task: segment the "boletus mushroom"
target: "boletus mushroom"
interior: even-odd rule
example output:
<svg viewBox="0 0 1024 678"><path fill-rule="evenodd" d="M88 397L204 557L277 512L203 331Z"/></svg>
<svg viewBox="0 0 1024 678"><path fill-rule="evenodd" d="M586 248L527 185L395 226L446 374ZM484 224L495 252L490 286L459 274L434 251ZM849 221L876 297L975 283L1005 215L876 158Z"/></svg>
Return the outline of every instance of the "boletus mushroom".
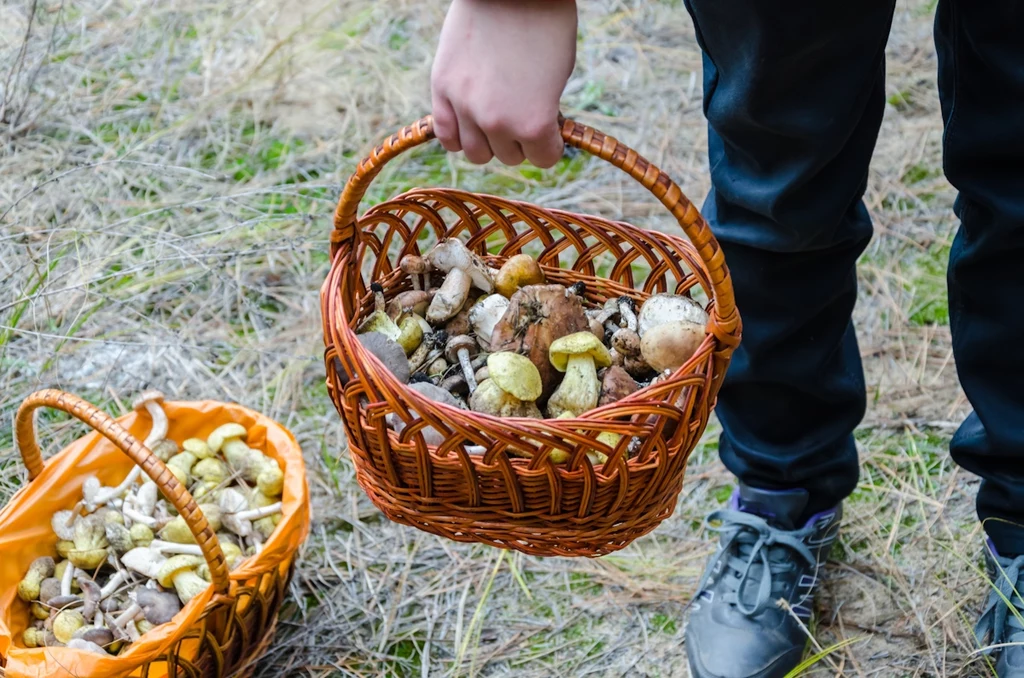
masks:
<svg viewBox="0 0 1024 678"><path fill-rule="evenodd" d="M523 287L530 285L540 285L546 282L545 276L539 264L533 258L526 254L518 254L508 259L501 267L495 277L495 291L504 297L511 298L516 291Z"/></svg>
<svg viewBox="0 0 1024 678"><path fill-rule="evenodd" d="M597 406L603 406L618 401L637 391L639 386L629 373L622 367L613 365L605 371L601 384L601 390Z"/></svg>
<svg viewBox="0 0 1024 678"><path fill-rule="evenodd" d="M508 307L510 301L499 293L487 296L472 307L469 313L469 322L480 346L486 350L490 345L491 338L495 327L501 319Z"/></svg>
<svg viewBox="0 0 1024 678"><path fill-rule="evenodd" d="M469 402L471 410L501 417L519 417L542 418L541 413L535 402L542 392L542 384L539 372L536 367L527 357L511 352L491 353L487 361L488 379L482 381L470 397Z"/></svg>
<svg viewBox="0 0 1024 678"><path fill-rule="evenodd" d="M185 555L176 555L168 559L161 565L156 577L159 584L165 588L173 587L182 603L186 604L193 598L207 588L208 583L196 574L195 569L204 562L201 558Z"/></svg>
<svg viewBox="0 0 1024 678"><path fill-rule="evenodd" d="M383 287L380 283L374 282L370 287L374 297L374 312L356 328L357 334L376 332L384 335L393 340L397 340L401 334L401 330L388 314L386 310L386 302Z"/></svg>
<svg viewBox="0 0 1024 678"><path fill-rule="evenodd" d="M53 576L55 568L55 564L53 558L48 556L43 556L33 560L23 579L19 584L17 589L18 595L23 601L30 602L40 598L40 591L43 581Z"/></svg>
<svg viewBox="0 0 1024 678"><path fill-rule="evenodd" d="M409 366L409 361L404 350L397 342L378 332L369 332L358 336L360 343L371 353L376 356L400 383L408 383L410 375Z"/></svg>
<svg viewBox="0 0 1024 678"><path fill-rule="evenodd" d="M467 249L458 238L450 238L437 244L426 256L427 261L434 269L447 273L444 281L435 294L427 310L426 320L435 325L444 322L458 313L467 301L472 286L486 293L493 291L493 282L489 268L477 255Z"/></svg>
<svg viewBox="0 0 1024 678"><path fill-rule="evenodd" d="M597 367L608 367L611 363L611 356L603 344L588 329L555 340L550 347L550 362L559 372L565 372L564 378L547 403L549 417L557 418L568 413L572 416L577 416L597 406L599 400L601 385L597 376Z"/></svg>
<svg viewBox="0 0 1024 678"><path fill-rule="evenodd" d="M491 337L491 349L496 352L506 351L526 355L539 370L543 387L541 396L537 402L541 406L558 385L558 373L549 361L549 349L553 341L559 338L589 329L589 321L585 313L579 296L566 293L566 288L560 285L528 285L513 294L506 312L495 327Z"/></svg>

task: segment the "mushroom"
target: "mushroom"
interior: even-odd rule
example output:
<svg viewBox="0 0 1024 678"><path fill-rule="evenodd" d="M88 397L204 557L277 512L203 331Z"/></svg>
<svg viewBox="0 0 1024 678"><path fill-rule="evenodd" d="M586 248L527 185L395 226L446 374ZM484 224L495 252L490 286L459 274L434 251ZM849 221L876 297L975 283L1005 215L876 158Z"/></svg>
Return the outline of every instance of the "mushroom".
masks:
<svg viewBox="0 0 1024 678"><path fill-rule="evenodd" d="M23 633L22 641L26 648L44 647L44 632L40 629L33 627L28 627Z"/></svg>
<svg viewBox="0 0 1024 678"><path fill-rule="evenodd" d="M373 282L370 287L374 297L374 312L356 328L358 334L373 332L381 333L393 340L397 340L401 333L399 326L393 321L386 311L386 301L381 283Z"/></svg>
<svg viewBox="0 0 1024 678"><path fill-rule="evenodd" d="M73 541L75 533L74 526L74 522L77 516L75 513L69 510L62 510L54 513L51 519L51 527L53 531L61 541Z"/></svg>
<svg viewBox="0 0 1024 678"><path fill-rule="evenodd" d="M378 358L383 364L395 377L401 383L408 383L410 373L410 365L404 350L397 342L378 332L369 332L357 336L360 342L366 350Z"/></svg>
<svg viewBox="0 0 1024 678"><path fill-rule="evenodd" d="M202 564L203 560L194 556L176 555L166 560L161 566L156 577L159 584L165 588L174 587L180 601L185 604L208 587L208 584L194 572L195 568Z"/></svg>
<svg viewBox="0 0 1024 678"><path fill-rule="evenodd" d="M641 339L640 345L642 357L649 365L660 373L667 371L673 372L689 360L700 346L706 336L705 325L686 321L672 321L649 328Z"/></svg>
<svg viewBox="0 0 1024 678"><path fill-rule="evenodd" d="M501 319L508 307L510 301L499 293L490 295L477 302L470 310L468 316L469 322L480 346L486 350L490 345L491 338L494 328Z"/></svg>
<svg viewBox="0 0 1024 678"><path fill-rule="evenodd" d="M78 576L77 580L83 594L82 598L84 607L82 613L85 618L90 619L94 616L102 595L102 589L95 581L88 577L84 576Z"/></svg>
<svg viewBox="0 0 1024 678"><path fill-rule="evenodd" d="M239 439L243 440L247 437L248 433L244 426L238 423L231 422L222 425L215 429L207 438L207 445L214 454L220 452L225 442L235 439Z"/></svg>
<svg viewBox="0 0 1024 678"><path fill-rule="evenodd" d="M649 297L644 303L640 311L638 319L637 331L642 338L650 330L659 325L677 321L686 321L704 327L708 320L708 315L697 301L687 296L662 293Z"/></svg>
<svg viewBox="0 0 1024 678"><path fill-rule="evenodd" d="M140 522L136 522L129 530L130 537L134 546L147 546L154 540L154 533L150 527Z"/></svg>
<svg viewBox="0 0 1024 678"><path fill-rule="evenodd" d="M95 642L87 640L83 638L72 638L67 642L66 647L73 649L81 650L109 656L105 649ZM98 631L101 629L94 629ZM112 634L110 634L112 639Z"/></svg>
<svg viewBox="0 0 1024 678"><path fill-rule="evenodd" d="M220 507L222 511L222 524L230 530L241 537L248 537L252 532L252 521L267 517L281 512L282 504L278 502L258 508L248 509L248 502L242 494L232 488L227 488L220 493Z"/></svg>
<svg viewBox="0 0 1024 678"><path fill-rule="evenodd" d="M132 549L135 545L132 538L130 530L123 525L113 522L109 522L104 525L106 538L110 546L116 554L122 554Z"/></svg>
<svg viewBox="0 0 1024 678"><path fill-rule="evenodd" d="M408 369L410 374L419 371L423 366L428 365L443 355L443 350L449 336L445 330L439 330L426 335L423 341L408 359Z"/></svg>
<svg viewBox="0 0 1024 678"><path fill-rule="evenodd" d="M638 320L636 312L636 302L631 297L625 296L620 296L617 300L620 318L620 327L634 331L638 331Z"/></svg>
<svg viewBox="0 0 1024 678"><path fill-rule="evenodd" d="M189 452L182 452L170 458L166 463L166 466L181 484L187 487L191 484L192 480L191 472L193 467L197 462L196 456Z"/></svg>
<svg viewBox="0 0 1024 678"><path fill-rule="evenodd" d="M68 559L74 566L87 570L98 568L106 559L108 542L106 537L104 523L93 514L76 520L74 541L75 549L68 552Z"/></svg>
<svg viewBox="0 0 1024 678"><path fill-rule="evenodd" d="M404 318L399 325L400 333L396 339L397 343L401 346L407 355L411 355L422 342L424 337L424 332L417 316L409 315Z"/></svg>
<svg viewBox="0 0 1024 678"><path fill-rule="evenodd" d="M626 370L621 367L613 365L606 370L602 380L598 406L603 406L622 399L638 390L639 386Z"/></svg>
<svg viewBox="0 0 1024 678"><path fill-rule="evenodd" d="M457 373L446 378L440 382L439 387L455 396L468 395L469 393L468 385L463 374Z"/></svg>
<svg viewBox="0 0 1024 678"><path fill-rule="evenodd" d="M425 397L437 402L461 409L465 409L465 405L448 391L440 387L427 382L419 382L410 385L410 389L416 391ZM448 436L431 426L425 426L419 431L423 438L425 444L435 446L441 446ZM401 433L407 424L397 415L392 413L387 415L386 422L396 433Z"/></svg>
<svg viewBox="0 0 1024 678"><path fill-rule="evenodd" d="M584 312L580 296L568 294L562 285L530 285L520 289L512 296L508 309L495 327L491 337L491 349L496 352L507 351L527 355L539 370L544 388L537 404L542 405L558 384L558 374L549 361L549 349L552 342L561 337L589 329L589 321Z"/></svg>
<svg viewBox="0 0 1024 678"><path fill-rule="evenodd" d="M126 570L119 570L113 574L107 582L100 590L100 602L104 601L114 594L114 593L129 577Z"/></svg>
<svg viewBox="0 0 1024 678"><path fill-rule="evenodd" d="M490 373L488 368L485 364L483 367L477 368L474 374L474 378L478 384L482 383L486 379L490 378Z"/></svg>
<svg viewBox="0 0 1024 678"><path fill-rule="evenodd" d="M205 460L215 456L215 452L211 450L207 442L199 438L188 438L182 444L183 451L192 453L199 461Z"/></svg>
<svg viewBox="0 0 1024 678"><path fill-rule="evenodd" d="M43 556L32 561L29 568L24 577L19 584L17 589L18 595L23 601L30 602L38 599L40 595L40 590L42 582L54 574L55 564L53 558L48 556Z"/></svg>
<svg viewBox="0 0 1024 678"><path fill-rule="evenodd" d="M526 254L518 254L510 258L502 265L494 279L495 291L504 297L511 298L518 289L528 285L541 285L545 283L545 276L540 266L533 258Z"/></svg>
<svg viewBox="0 0 1024 678"><path fill-rule="evenodd" d="M428 286L426 282L430 268L428 262L423 258L417 255L407 254L399 262L400 269L409 276L414 291L420 291L425 290Z"/></svg>
<svg viewBox="0 0 1024 678"><path fill-rule="evenodd" d="M201 547L194 543L194 540L190 543L177 542L173 541L166 541L158 539L154 539L150 544L148 548L152 551L160 555L169 554L179 554L199 556L203 555Z"/></svg>
<svg viewBox="0 0 1024 678"><path fill-rule="evenodd" d="M461 241L455 238L450 238L437 244L426 257L429 264L434 268L447 274L441 286L435 294L427 310L426 319L433 324L439 324L455 316L466 303L470 289L474 285L483 292L490 293L493 289L493 283L489 269L479 257L467 249Z"/></svg>
<svg viewBox="0 0 1024 678"><path fill-rule="evenodd" d="M640 336L634 331L628 328L620 328L612 335L611 342L612 347L621 358L622 367L634 378L643 379L651 373L651 367L642 356Z"/></svg>
<svg viewBox="0 0 1024 678"><path fill-rule="evenodd" d="M230 470L224 462L217 458L209 458L198 461L192 470L193 477L201 481L218 484L227 480L230 475Z"/></svg>
<svg viewBox="0 0 1024 678"><path fill-rule="evenodd" d="M487 367L490 377L481 383L470 397L469 403L471 410L502 417L521 417L542 418L541 413L535 402L542 392L542 384L539 372L536 367L527 357L512 352L500 352L489 355Z"/></svg>
<svg viewBox="0 0 1024 678"><path fill-rule="evenodd" d="M250 448L242 442L237 440L228 442L224 446L224 455L233 469L241 474L245 480L257 483L263 492L269 495L279 495L283 488L284 476L277 461L265 455L258 450Z"/></svg>
<svg viewBox="0 0 1024 678"><path fill-rule="evenodd" d="M58 641L65 644L72 639L75 632L87 624L81 612L74 610L65 609L58 613L53 622L52 632Z"/></svg>
<svg viewBox="0 0 1024 678"><path fill-rule="evenodd" d="M114 643L114 634L108 629L99 625L93 626L84 626L77 630L73 635L72 641L67 644L71 648L71 642L77 639L86 641L102 647Z"/></svg>
<svg viewBox="0 0 1024 678"><path fill-rule="evenodd" d="M135 601L141 608L146 620L153 625L159 625L169 622L181 609L181 605L177 596L168 592L162 592L146 588L141 588L136 591Z"/></svg>
<svg viewBox="0 0 1024 678"><path fill-rule="evenodd" d="M120 559L121 563L125 568L143 575L148 578L155 578L160 566L166 559L161 553L151 547L137 547L126 553Z"/></svg>
<svg viewBox="0 0 1024 678"><path fill-rule="evenodd" d="M430 302L434 296L434 292L416 289L416 290L402 292L397 295L388 302L386 308L389 317L396 321L403 316L407 314L413 314L421 317L425 315Z"/></svg>
<svg viewBox="0 0 1024 678"><path fill-rule="evenodd" d="M37 620L48 620L50 616L50 608L38 602L33 602L31 605L31 612L33 617Z"/></svg>
<svg viewBox="0 0 1024 678"><path fill-rule="evenodd" d="M452 362L458 361L462 369L470 393L476 390L477 384L474 378L474 371L470 359L476 352L477 348L476 342L469 335L461 335L449 339L445 349L445 355L448 360Z"/></svg>
<svg viewBox="0 0 1024 678"><path fill-rule="evenodd" d="M597 378L596 366L607 367L611 364L611 356L602 343L587 330L556 339L550 346L550 360L555 369L565 373L563 380L547 403L549 417L556 418L568 412L575 417L597 406L600 393L600 383Z"/></svg>
<svg viewBox="0 0 1024 678"><path fill-rule="evenodd" d="M443 358L438 358L429 364L426 369L427 375L432 378L438 378L446 372L448 368L448 362Z"/></svg>
<svg viewBox="0 0 1024 678"><path fill-rule="evenodd" d="M63 560L55 566L54 574L61 582L60 592L63 597L71 594L74 571L75 567L71 564L69 560Z"/></svg>
<svg viewBox="0 0 1024 678"><path fill-rule="evenodd" d="M171 457L180 452L180 449L175 441L167 439L163 439L155 442L150 448L154 455L162 461L165 462Z"/></svg>
<svg viewBox="0 0 1024 678"><path fill-rule="evenodd" d="M491 271L479 256L467 249L463 243L457 238L450 238L438 243L426 256L428 264L437 270L446 273L456 269L460 269L468 273L474 286L481 291L490 294L493 290L493 276Z"/></svg>
<svg viewBox="0 0 1024 678"><path fill-rule="evenodd" d="M37 598L39 602L46 604L53 598L61 595L61 584L60 579L52 576L45 579L41 582Z"/></svg>

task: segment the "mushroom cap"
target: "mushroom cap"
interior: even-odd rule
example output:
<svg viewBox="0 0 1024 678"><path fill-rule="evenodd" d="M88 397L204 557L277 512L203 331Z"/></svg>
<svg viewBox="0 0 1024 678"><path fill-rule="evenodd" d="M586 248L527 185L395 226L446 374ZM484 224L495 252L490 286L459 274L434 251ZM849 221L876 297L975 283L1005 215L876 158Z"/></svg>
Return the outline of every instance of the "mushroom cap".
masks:
<svg viewBox="0 0 1024 678"><path fill-rule="evenodd" d="M105 656L109 656L106 650L101 645L83 638L71 638L66 645L69 649L74 649L92 652L92 653L101 654Z"/></svg>
<svg viewBox="0 0 1024 678"><path fill-rule="evenodd" d="M644 303L638 315L638 333L642 337L649 331L659 325L675 321L687 321L702 325L706 325L709 316L699 302L687 296L665 293L659 293L648 298Z"/></svg>
<svg viewBox="0 0 1024 678"><path fill-rule="evenodd" d="M688 321L674 321L658 325L648 330L641 339L641 353L646 362L658 372L677 369L693 355L704 339L706 334L704 325Z"/></svg>
<svg viewBox="0 0 1024 678"><path fill-rule="evenodd" d="M405 351L397 342L378 332L368 332L358 335L358 339L365 349L377 357L399 382L408 383L410 375L409 364Z"/></svg>
<svg viewBox="0 0 1024 678"><path fill-rule="evenodd" d="M591 355L596 367L608 367L611 363L611 356L607 348L589 330L568 335L557 339L551 343L549 350L550 361L555 368L563 373L567 369L569 355Z"/></svg>
<svg viewBox="0 0 1024 678"><path fill-rule="evenodd" d="M636 357L640 355L640 338L636 331L626 328L621 328L614 333L611 339L612 346L617 352L625 357Z"/></svg>
<svg viewBox="0 0 1024 678"><path fill-rule="evenodd" d="M637 383L627 371L621 367L612 365L606 372L602 381L600 398L597 405L602 406L620 400L637 391L639 387Z"/></svg>
<svg viewBox="0 0 1024 678"><path fill-rule="evenodd" d="M539 371L530 359L525 356L511 352L499 352L490 354L487 361L487 369L490 377L496 385L519 400L534 401L541 396L543 386Z"/></svg>
<svg viewBox="0 0 1024 678"><path fill-rule="evenodd" d="M148 402L163 403L165 398L163 393L154 389L147 390L138 395L133 402L133 410L142 410Z"/></svg>
<svg viewBox="0 0 1024 678"><path fill-rule="evenodd" d="M53 624L53 632L56 638L62 643L66 643L72 639L74 633L79 629L85 625L85 620L81 612L74 610L62 610L55 618Z"/></svg>
<svg viewBox="0 0 1024 678"><path fill-rule="evenodd" d="M466 350L472 355L476 353L477 345L475 340L468 335L461 335L450 338L445 348L445 355L449 361L458 361L458 353L462 350Z"/></svg>
<svg viewBox="0 0 1024 678"><path fill-rule="evenodd" d="M183 571L191 571L195 569L204 562L202 558L194 556L184 555L175 555L165 561L160 567L155 577L160 585L166 588L172 587L174 582L175 575Z"/></svg>
<svg viewBox="0 0 1024 678"><path fill-rule="evenodd" d="M136 602L143 610L146 620L155 625L159 625L170 621L182 609L177 595L167 592L162 592L142 587L136 591Z"/></svg>
<svg viewBox="0 0 1024 678"><path fill-rule="evenodd" d="M410 385L410 389L414 390L429 399L460 409L465 409L464 404L456 398L448 391L429 382L418 382Z"/></svg>
<svg viewBox="0 0 1024 678"><path fill-rule="evenodd" d="M427 262L437 270L447 273L456 268L465 271L470 277L474 286L484 292L490 293L493 289L493 282L490 271L484 262L476 254L472 252L457 238L450 238L438 243L426 256Z"/></svg>
<svg viewBox="0 0 1024 678"><path fill-rule="evenodd" d="M247 430L240 424L232 422L220 426L213 431L207 438L207 444L212 453L219 452L222 446L225 441L234 438L239 438L244 440L247 436ZM196 455L191 455L193 460L193 465L197 460Z"/></svg>
<svg viewBox="0 0 1024 678"><path fill-rule="evenodd" d="M429 272L428 262L421 257L413 254L408 254L402 258L399 265L402 271L407 274L423 274Z"/></svg>
<svg viewBox="0 0 1024 678"><path fill-rule="evenodd" d="M113 632L104 627L88 626L84 626L73 633L73 639L69 643L76 639L80 639L97 645L101 647L113 643L114 637Z"/></svg>
<svg viewBox="0 0 1024 678"><path fill-rule="evenodd" d="M55 577L48 577L41 582L40 587L40 591L38 596L38 600L43 603L48 603L51 599L59 596L61 583L60 580Z"/></svg>
<svg viewBox="0 0 1024 678"><path fill-rule="evenodd" d="M68 510L62 510L54 513L51 519L51 527L59 539L63 541L73 541L75 534L74 523L68 524L72 517L72 511Z"/></svg>
<svg viewBox="0 0 1024 678"><path fill-rule="evenodd" d="M527 254L518 254L508 259L501 267L495 277L495 289L497 293L505 297L510 297L520 288L528 285L545 284L545 277L543 271L537 261Z"/></svg>

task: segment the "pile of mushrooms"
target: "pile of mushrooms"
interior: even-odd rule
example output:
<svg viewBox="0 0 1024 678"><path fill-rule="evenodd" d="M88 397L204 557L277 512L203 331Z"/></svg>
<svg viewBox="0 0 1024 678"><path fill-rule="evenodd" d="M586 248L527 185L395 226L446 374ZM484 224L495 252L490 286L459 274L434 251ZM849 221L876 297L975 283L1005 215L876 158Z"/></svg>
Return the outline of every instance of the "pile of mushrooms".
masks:
<svg viewBox="0 0 1024 678"><path fill-rule="evenodd" d="M81 499L72 509L59 511L52 516L51 526L58 539L54 555L35 558L18 587L18 597L30 607L31 625L22 634L25 647L64 646L106 655L117 655L152 628L170 621L190 600L208 587L211 577L201 551L183 518L137 465L117 487L103 487L95 475L84 479ZM189 490L217 535L229 569L234 569L247 557L258 553L279 522L284 475L277 461L247 445L248 429L237 423L222 424L205 439L191 438L178 442L168 438L168 423L160 391L146 391L134 401L135 410L147 410L153 422L145 443Z"/></svg>
<svg viewBox="0 0 1024 678"><path fill-rule="evenodd" d="M399 264L412 289L398 281L390 301L382 284L372 283L373 311L357 328L358 340L399 380L428 398L457 407L501 417L574 418L594 408L616 402L678 369L694 354L706 336L707 312L690 296L663 293L650 296L640 307L629 295L612 298L599 305L588 300L583 282L568 286L550 282L538 262L525 253L512 256L497 270L455 238L440 241L426 256L405 255ZM441 445L444 441L440 433L429 427L422 429L428 445ZM400 433L405 424L395 415L389 415L387 424ZM617 444L617 434L601 434L601 443Z"/></svg>

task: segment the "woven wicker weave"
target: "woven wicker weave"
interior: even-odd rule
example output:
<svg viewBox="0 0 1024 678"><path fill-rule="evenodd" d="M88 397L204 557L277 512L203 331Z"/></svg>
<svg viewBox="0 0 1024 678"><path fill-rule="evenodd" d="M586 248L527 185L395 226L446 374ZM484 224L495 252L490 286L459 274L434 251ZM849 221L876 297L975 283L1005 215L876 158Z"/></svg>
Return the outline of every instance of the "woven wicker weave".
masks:
<svg viewBox="0 0 1024 678"><path fill-rule="evenodd" d="M375 206L357 219L358 206L373 179L390 159L433 138L432 120L428 116L387 139L362 161L348 182L337 207L331 241L332 266L321 290L328 391L343 419L358 480L373 502L392 520L458 541L480 542L537 555L596 556L617 550L654 528L672 512L681 489L687 458L704 430L721 381L740 336L740 322L724 257L702 216L667 175L619 141L574 121L561 121L564 142L611 162L648 188L676 218L689 240L621 223L453 189L415 189ZM381 282L388 298L412 288L397 264L405 254L422 254L441 238L457 237L494 267L523 250L537 257L549 281L567 285L583 280L588 300L597 303L626 294L640 303L656 292L683 293L699 285L710 299L708 333L697 354L671 376L620 401L569 420L503 419L439 404L402 385L358 342L353 328L373 310L369 282ZM447 434L441 447L427 447L420 432L427 425ZM385 427L385 417L394 412L407 423L400 435ZM595 440L605 430L623 434L614 450ZM585 455L589 448L604 451L609 460L595 468ZM556 448L572 455L567 463L555 465L547 458ZM627 449L634 435L642 444L632 456Z"/></svg>
<svg viewBox="0 0 1024 678"><path fill-rule="evenodd" d="M209 567L214 594L200 614L197 623L183 630L164 654L133 669L130 675L145 678L168 676L176 678L207 678L251 675L255 669L254 661L266 651L273 637L278 612L291 576L294 553L289 553L280 565L265 568L256 576L242 580L230 574L216 536L188 491L156 456L117 422L93 405L73 395L55 390L35 392L24 401L16 416L16 439L31 481L43 472L44 467L36 437L33 414L39 407L49 407L64 411L92 427L138 464L185 519L203 553ZM305 513L303 522L308 521L308 501L304 495L299 509ZM0 654L0 674L3 674L4 658Z"/></svg>

